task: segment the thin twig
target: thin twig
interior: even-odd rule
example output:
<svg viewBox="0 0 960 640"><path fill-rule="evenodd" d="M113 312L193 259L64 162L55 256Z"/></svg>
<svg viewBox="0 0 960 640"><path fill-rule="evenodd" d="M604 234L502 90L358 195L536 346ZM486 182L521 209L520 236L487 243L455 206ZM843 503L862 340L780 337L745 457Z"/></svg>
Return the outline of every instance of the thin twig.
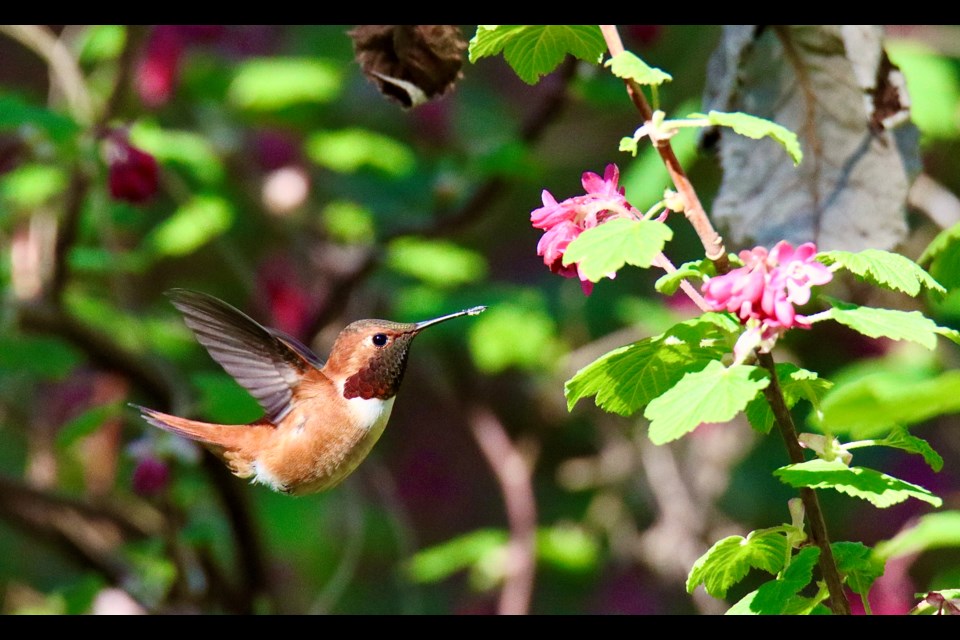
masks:
<svg viewBox="0 0 960 640"><path fill-rule="evenodd" d="M806 514L810 524L811 537L820 549L819 566L830 593L830 606L834 613L850 615L850 606L843 590L843 586L831 549L825 521L815 490L804 486L800 491ZM776 373L775 362L770 354L757 352L758 361L769 373L771 381L764 393L772 410L792 463L800 463L804 461L803 451L797 437L796 429L790 412L785 403Z"/></svg>
<svg viewBox="0 0 960 640"><path fill-rule="evenodd" d="M525 458L512 442L497 417L488 408L474 408L470 420L472 433L499 483L505 502L510 532L503 587L498 604L498 613L505 615L520 615L528 613L532 596L535 573L536 527L536 504L531 481L531 470Z"/></svg>

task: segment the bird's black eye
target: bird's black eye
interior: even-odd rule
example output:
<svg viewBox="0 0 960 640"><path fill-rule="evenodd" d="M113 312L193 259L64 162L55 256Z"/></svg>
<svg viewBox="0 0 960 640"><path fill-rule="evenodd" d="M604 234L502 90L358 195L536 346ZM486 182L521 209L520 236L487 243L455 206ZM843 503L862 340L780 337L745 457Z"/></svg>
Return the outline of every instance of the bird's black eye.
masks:
<svg viewBox="0 0 960 640"><path fill-rule="evenodd" d="M372 341L375 346L380 347L384 346L388 341L388 336L382 333L378 333L372 336Z"/></svg>

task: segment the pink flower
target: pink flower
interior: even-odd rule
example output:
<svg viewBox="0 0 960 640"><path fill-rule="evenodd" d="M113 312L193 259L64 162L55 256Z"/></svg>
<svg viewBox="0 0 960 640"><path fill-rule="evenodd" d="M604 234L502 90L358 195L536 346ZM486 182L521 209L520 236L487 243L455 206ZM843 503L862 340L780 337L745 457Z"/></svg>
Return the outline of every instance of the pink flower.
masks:
<svg viewBox="0 0 960 640"><path fill-rule="evenodd" d="M545 231L538 244L537 251L551 271L568 278L577 277L581 280L581 287L587 296L592 291L593 283L583 275L578 264L563 265L563 256L568 245L586 229L592 228L614 217L629 216L640 218L641 214L628 203L624 195L624 189L618 185L619 171L615 164L608 164L603 177L591 172L585 172L582 177L582 185L587 194L570 198L558 203L551 193L545 189L542 193L543 206L531 212L531 222L534 227Z"/></svg>
<svg viewBox="0 0 960 640"><path fill-rule="evenodd" d="M109 136L107 143L108 178L110 195L115 199L137 204L142 204L151 199L158 189L158 164L153 156L131 145L128 141L125 133L117 131Z"/></svg>
<svg viewBox="0 0 960 640"><path fill-rule="evenodd" d="M154 457L145 457L139 461L133 473L132 484L134 492L143 496L150 496L159 494L168 486L170 478L170 470L166 463Z"/></svg>
<svg viewBox="0 0 960 640"><path fill-rule="evenodd" d="M739 253L744 265L724 275L708 279L702 286L704 297L713 310L733 312L748 329L740 338L734 351L739 362L756 346L767 353L781 334L788 329L798 327L808 329L811 325L807 317L796 313L796 306L806 304L811 299L811 287L826 284L832 280L832 272L824 265L816 261L816 246L812 243L806 243L794 248L789 242L781 241L768 253L763 246Z"/></svg>

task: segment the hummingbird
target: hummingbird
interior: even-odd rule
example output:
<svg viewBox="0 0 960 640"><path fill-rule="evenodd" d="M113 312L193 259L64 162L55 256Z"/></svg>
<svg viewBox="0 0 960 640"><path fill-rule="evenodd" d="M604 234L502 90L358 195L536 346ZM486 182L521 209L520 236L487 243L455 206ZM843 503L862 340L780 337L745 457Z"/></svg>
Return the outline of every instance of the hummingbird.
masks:
<svg viewBox="0 0 960 640"><path fill-rule="evenodd" d="M325 362L296 338L276 329L267 328L224 301L202 292L174 288L166 293L202 346L216 362L256 399L265 412L261 418L247 424L226 425L191 420L133 404L147 423L206 445L225 462L233 474L285 494L302 495L328 490L341 482L358 467L384 432L405 371L411 342L423 329L457 317L479 314L487 308L481 305L418 323L401 323L376 319L361 319L346 326L338 335Z"/></svg>

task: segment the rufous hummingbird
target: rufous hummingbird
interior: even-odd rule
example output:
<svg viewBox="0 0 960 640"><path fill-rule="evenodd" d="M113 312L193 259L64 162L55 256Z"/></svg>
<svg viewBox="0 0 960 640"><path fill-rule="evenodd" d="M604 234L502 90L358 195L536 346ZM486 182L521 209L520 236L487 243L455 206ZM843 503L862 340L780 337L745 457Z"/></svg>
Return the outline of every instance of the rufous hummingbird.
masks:
<svg viewBox="0 0 960 640"><path fill-rule="evenodd" d="M425 328L460 316L480 314L487 307L479 306L422 322L402 323L374 319L356 320L338 334L325 364L306 345L278 330L264 327L234 307L208 294L175 288L166 293L207 352L257 400L266 413L262 418L247 424L227 425L194 421L133 404L148 423L207 445L224 461L235 475L261 483L280 493L301 495L322 491L337 485L356 469L380 437L388 421L406 366L411 341Z"/></svg>

